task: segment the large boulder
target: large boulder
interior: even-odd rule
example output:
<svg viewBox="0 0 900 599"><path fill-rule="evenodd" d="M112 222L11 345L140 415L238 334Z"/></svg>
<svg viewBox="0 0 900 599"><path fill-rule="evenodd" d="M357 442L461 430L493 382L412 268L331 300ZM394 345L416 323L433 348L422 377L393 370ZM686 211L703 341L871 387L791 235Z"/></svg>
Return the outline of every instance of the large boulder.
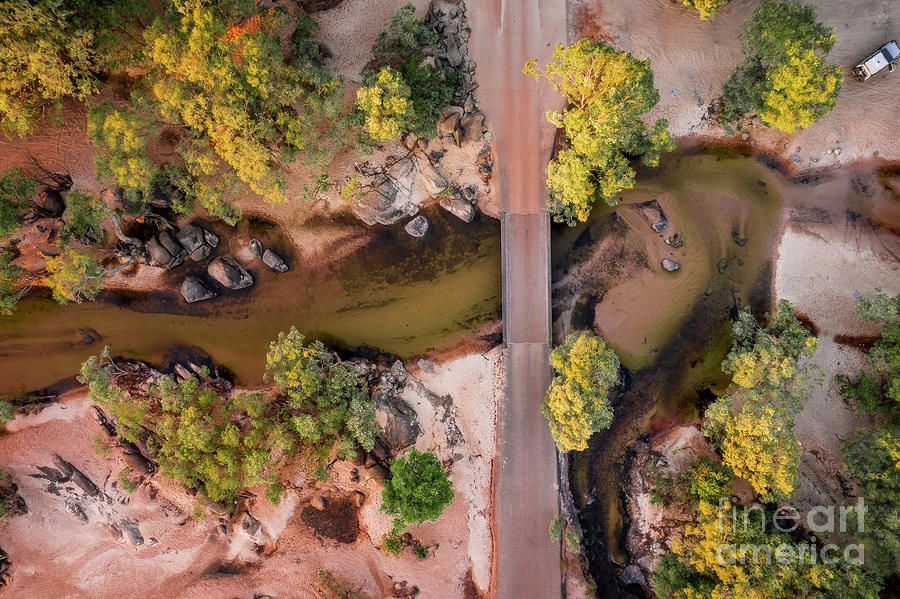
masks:
<svg viewBox="0 0 900 599"><path fill-rule="evenodd" d="M418 179L430 197L436 197L449 186L446 179L433 165L427 158L418 158L416 161L418 172Z"/></svg>
<svg viewBox="0 0 900 599"><path fill-rule="evenodd" d="M423 237L429 226L427 218L420 215L408 222L405 227L405 231L410 235L414 237Z"/></svg>
<svg viewBox="0 0 900 599"><path fill-rule="evenodd" d="M210 256L214 247L207 243L204 229L194 224L189 224L182 227L176 232L175 237L179 243L189 255L191 259L198 262L203 260Z"/></svg>
<svg viewBox="0 0 900 599"><path fill-rule="evenodd" d="M445 135L452 135L458 127L464 110L458 106L447 106L441 111L437 125L437 128L440 134Z"/></svg>
<svg viewBox="0 0 900 599"><path fill-rule="evenodd" d="M160 243L158 238L154 236L146 243L146 249L153 263L162 267L168 267L172 266L174 262L174 258L164 246Z"/></svg>
<svg viewBox="0 0 900 599"><path fill-rule="evenodd" d="M182 263L186 255L185 250L174 236L166 230L163 230L157 236L158 242L164 247L173 258L173 262L167 266L173 267Z"/></svg>
<svg viewBox="0 0 900 599"><path fill-rule="evenodd" d="M217 293L210 288L202 279L192 275L186 277L181 287L181 292L186 302L191 303L207 300L216 297Z"/></svg>
<svg viewBox="0 0 900 599"><path fill-rule="evenodd" d="M50 217L61 217L65 209L65 204L59 192L51 188L46 187L41 189L33 203L37 212L43 216Z"/></svg>
<svg viewBox="0 0 900 599"><path fill-rule="evenodd" d="M480 113L476 113L465 116L460 122L460 126L463 131L464 139L471 141L480 141L483 137L484 114Z"/></svg>
<svg viewBox="0 0 900 599"><path fill-rule="evenodd" d="M262 243L256 238L250 240L248 248L251 254L260 260L263 256L264 251Z"/></svg>
<svg viewBox="0 0 900 599"><path fill-rule="evenodd" d="M439 202L441 207L453 214L465 222L471 222L475 215L475 207L458 193L454 193L451 197L443 198Z"/></svg>
<svg viewBox="0 0 900 599"><path fill-rule="evenodd" d="M209 275L225 287L229 289L236 290L243 289L253 285L254 281L251 275L230 255L224 255L217 258L206 268Z"/></svg>
<svg viewBox="0 0 900 599"><path fill-rule="evenodd" d="M270 249L266 249L263 254L262 257L263 262L273 270L277 272L286 272L290 269L283 259L276 253Z"/></svg>

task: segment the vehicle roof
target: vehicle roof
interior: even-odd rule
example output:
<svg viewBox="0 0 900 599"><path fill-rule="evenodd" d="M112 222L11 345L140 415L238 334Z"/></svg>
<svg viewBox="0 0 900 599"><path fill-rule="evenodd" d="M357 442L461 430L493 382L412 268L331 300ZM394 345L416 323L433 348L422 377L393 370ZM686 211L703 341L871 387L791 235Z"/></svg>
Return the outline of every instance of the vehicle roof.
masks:
<svg viewBox="0 0 900 599"><path fill-rule="evenodd" d="M873 73L878 71L885 67L890 63L900 57L900 47L895 40L887 43L874 53L862 63L869 72Z"/></svg>

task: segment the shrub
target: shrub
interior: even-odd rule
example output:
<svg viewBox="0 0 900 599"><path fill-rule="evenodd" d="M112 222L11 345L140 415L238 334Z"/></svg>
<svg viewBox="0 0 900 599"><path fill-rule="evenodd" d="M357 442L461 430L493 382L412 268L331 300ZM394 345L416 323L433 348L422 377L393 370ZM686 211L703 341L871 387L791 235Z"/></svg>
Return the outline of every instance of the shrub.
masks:
<svg viewBox="0 0 900 599"><path fill-rule="evenodd" d="M94 196L78 190L73 190L66 196L66 209L63 217L64 223L60 230L60 238L65 242L73 238L86 242L101 243L105 234L101 222L106 215L102 200Z"/></svg>
<svg viewBox="0 0 900 599"><path fill-rule="evenodd" d="M695 8L698 12L701 19L705 20L715 16L721 8L733 0L682 0L684 5Z"/></svg>
<svg viewBox="0 0 900 599"><path fill-rule="evenodd" d="M30 178L20 169L14 167L4 172L0 179L0 242L5 241L18 228L19 220L22 212L28 208L29 202L36 190L36 182Z"/></svg>
<svg viewBox="0 0 900 599"><path fill-rule="evenodd" d="M53 299L64 305L70 302L80 303L85 300L92 300L104 289L104 283L102 279L103 269L89 254L76 250L66 248L60 255L47 258L46 263L47 276L45 280L46 284L51 290Z"/></svg>

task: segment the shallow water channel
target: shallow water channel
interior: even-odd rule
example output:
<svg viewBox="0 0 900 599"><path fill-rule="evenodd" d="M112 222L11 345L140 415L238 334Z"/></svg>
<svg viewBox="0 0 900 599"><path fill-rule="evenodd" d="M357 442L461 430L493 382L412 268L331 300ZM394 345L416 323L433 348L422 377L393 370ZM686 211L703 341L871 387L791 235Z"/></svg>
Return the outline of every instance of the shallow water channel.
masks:
<svg viewBox="0 0 900 599"><path fill-rule="evenodd" d="M0 390L38 389L76 374L83 359L109 345L112 354L159 362L170 348L200 346L217 363L225 366L243 383L261 381L268 342L292 325L307 334L348 350L363 345L406 357L449 348L461 342L481 326L500 318L499 223L482 215L467 224L438 208L426 210L431 226L424 239L413 239L399 226L374 228L367 244L339 263L326 267L290 258L291 270L283 274L273 273L259 261L250 269L257 283L247 291L227 292L204 303L186 305L177 289L184 275L203 268L187 263L171 272L173 291L142 293L109 289L97 301L59 306L43 293L22 300L12 317L0 317Z"/></svg>

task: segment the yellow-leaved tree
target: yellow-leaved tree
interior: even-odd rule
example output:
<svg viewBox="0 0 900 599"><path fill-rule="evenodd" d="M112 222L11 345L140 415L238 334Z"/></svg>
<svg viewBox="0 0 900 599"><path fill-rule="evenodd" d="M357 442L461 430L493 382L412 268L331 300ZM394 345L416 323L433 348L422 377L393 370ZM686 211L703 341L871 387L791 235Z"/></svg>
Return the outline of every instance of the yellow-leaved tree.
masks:
<svg viewBox="0 0 900 599"><path fill-rule="evenodd" d="M798 320L789 302L782 300L766 325L760 324L747 309L743 310L734 326L734 345L723 363L723 370L733 375L734 390L730 395L717 400L707 409L703 432L721 452L724 464L732 469L736 475L749 481L760 496L768 500L792 496L802 447L794 434L794 417L802 408L804 370L797 365L800 357L814 353L817 341Z"/></svg>
<svg viewBox="0 0 900 599"><path fill-rule="evenodd" d="M563 344L551 353L550 362L556 372L556 376L551 384L541 408L549 422L551 433L560 451L582 450L587 448L587 442L593 433L609 427L614 413L608 401L609 390L618 383L620 363L618 357L606 344L604 340L587 331L581 331L569 335Z"/></svg>

